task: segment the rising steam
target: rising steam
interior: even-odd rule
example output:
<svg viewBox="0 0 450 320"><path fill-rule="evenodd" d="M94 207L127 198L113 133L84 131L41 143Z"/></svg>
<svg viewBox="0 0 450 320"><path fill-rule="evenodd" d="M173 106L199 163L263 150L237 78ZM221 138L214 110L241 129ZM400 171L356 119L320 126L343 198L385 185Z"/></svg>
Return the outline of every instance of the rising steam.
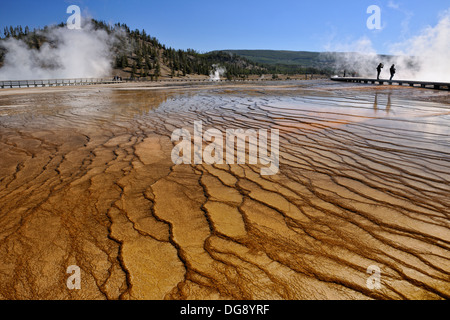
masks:
<svg viewBox="0 0 450 320"><path fill-rule="evenodd" d="M7 50L4 60L4 65L0 70L0 80L52 79L61 78L92 78L106 76L110 75L112 67L111 46L115 38L109 35L105 30L95 30L91 25L87 24L81 30L70 30L64 27L54 27L40 33L47 38L48 42L44 43L39 50L34 49L30 49L24 41L10 38L0 42L0 46Z"/></svg>
<svg viewBox="0 0 450 320"><path fill-rule="evenodd" d="M435 27L429 27L422 31L418 36L392 47L392 53L398 56L397 61L399 65L403 65L409 61L404 57L413 57L412 59L417 68L414 72L409 74L410 77L426 81L437 81L450 82L450 60L448 56L450 49L450 9L443 14L441 19Z"/></svg>
<svg viewBox="0 0 450 320"><path fill-rule="evenodd" d="M389 76L389 68L392 64L396 65L397 71L396 78L411 80L450 82L450 59L447 58L450 51L450 9L441 15L440 20L436 26L426 28L418 35L400 43L395 44L390 47L390 56L379 56L373 47L369 38L363 38L349 45L342 45L332 46L333 52L323 54L325 59L331 59L335 61L335 68L340 71L357 72L359 76L373 78L376 74L375 68L381 61L385 66L382 75L383 79ZM335 53L337 52L354 52L352 53Z"/></svg>
<svg viewBox="0 0 450 320"><path fill-rule="evenodd" d="M213 65L213 69L214 68L210 73L210 80L213 81L220 81L223 76L225 75L226 71L226 69L217 65Z"/></svg>

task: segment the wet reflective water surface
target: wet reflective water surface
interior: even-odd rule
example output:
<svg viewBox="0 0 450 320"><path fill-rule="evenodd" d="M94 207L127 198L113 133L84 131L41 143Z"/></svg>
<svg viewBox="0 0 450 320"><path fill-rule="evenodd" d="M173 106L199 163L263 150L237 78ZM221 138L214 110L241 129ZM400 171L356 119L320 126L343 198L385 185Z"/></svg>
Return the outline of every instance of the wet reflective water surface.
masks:
<svg viewBox="0 0 450 320"><path fill-rule="evenodd" d="M0 92L0 299L441 299L450 298L450 108L448 103L419 98L427 93L420 89L338 85L320 81L307 84L214 85L192 88L107 87L18 90ZM275 176L261 176L259 165L174 165L171 159L173 130L181 128L193 129L194 121L202 121L204 129L278 129L280 133L280 172ZM81 290L70 290L66 285L71 264L81 268ZM366 271L371 265L380 269L380 289L367 284L374 276Z"/></svg>

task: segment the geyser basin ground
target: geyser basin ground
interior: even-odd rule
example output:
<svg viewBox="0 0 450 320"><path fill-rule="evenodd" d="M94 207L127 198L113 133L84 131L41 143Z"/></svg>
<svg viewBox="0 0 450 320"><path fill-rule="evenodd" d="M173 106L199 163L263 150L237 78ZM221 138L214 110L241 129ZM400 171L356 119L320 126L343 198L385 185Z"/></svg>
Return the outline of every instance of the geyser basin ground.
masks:
<svg viewBox="0 0 450 320"><path fill-rule="evenodd" d="M372 87L317 81L309 82L152 88L142 85L14 90L0 91L0 298L5 299L401 299L441 299L450 297L450 185L450 112L447 93L407 88ZM205 128L215 128L224 132L227 128L276 129L280 130L280 172L273 176L261 176L258 165L174 165L171 160L172 143L169 138L175 129L193 126L194 121L202 121ZM74 265L81 269L81 290L69 290L67 268ZM379 267L381 289L369 288L367 268Z"/></svg>

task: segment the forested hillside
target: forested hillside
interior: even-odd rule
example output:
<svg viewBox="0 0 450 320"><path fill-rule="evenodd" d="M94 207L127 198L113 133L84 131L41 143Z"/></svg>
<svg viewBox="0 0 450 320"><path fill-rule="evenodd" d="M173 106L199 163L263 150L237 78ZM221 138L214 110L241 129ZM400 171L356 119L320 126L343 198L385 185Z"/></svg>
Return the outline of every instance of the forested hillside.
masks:
<svg viewBox="0 0 450 320"><path fill-rule="evenodd" d="M179 50L167 47L144 30L132 30L125 24L118 23L113 26L101 21L92 20L91 25L95 30L102 29L115 38L112 44L112 56L111 61L115 75L130 78L146 78L155 80L161 77L208 76L219 66L227 71L222 76L229 78L244 78L250 75L260 75L269 73L268 68L261 64L252 62L245 58L232 54L223 52L199 53L193 49ZM39 50L43 44L48 41L46 34L52 28L65 28L64 23L57 26L47 26L41 29L32 29L20 26L3 28L3 34L0 34L0 49L2 40L12 38L23 40L30 49ZM1 48L0 53L0 65L1 67L7 49Z"/></svg>

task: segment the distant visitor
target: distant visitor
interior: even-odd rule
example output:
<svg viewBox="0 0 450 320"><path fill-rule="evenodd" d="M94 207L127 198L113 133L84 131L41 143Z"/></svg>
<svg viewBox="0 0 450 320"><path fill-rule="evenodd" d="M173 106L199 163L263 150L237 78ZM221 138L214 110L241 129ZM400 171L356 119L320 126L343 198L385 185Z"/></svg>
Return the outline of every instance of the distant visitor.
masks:
<svg viewBox="0 0 450 320"><path fill-rule="evenodd" d="M377 68L377 80L381 79L380 78L380 75L382 70L384 67L385 66L381 63L380 63Z"/></svg>
<svg viewBox="0 0 450 320"><path fill-rule="evenodd" d="M390 73L391 75L390 80L391 82L396 72L396 70L395 65L392 65L390 69Z"/></svg>

